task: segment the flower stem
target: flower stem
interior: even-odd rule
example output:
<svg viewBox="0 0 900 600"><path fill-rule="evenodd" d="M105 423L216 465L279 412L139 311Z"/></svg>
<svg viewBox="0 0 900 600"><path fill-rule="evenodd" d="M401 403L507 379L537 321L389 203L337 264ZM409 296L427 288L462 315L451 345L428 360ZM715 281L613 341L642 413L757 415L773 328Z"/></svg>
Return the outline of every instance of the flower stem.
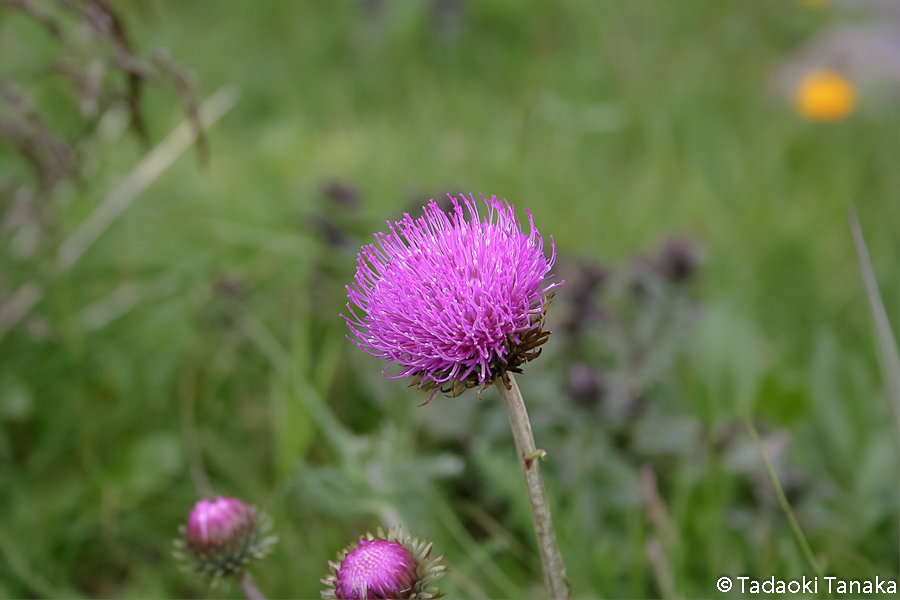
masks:
<svg viewBox="0 0 900 600"><path fill-rule="evenodd" d="M550 508L537 457L543 457L546 453L536 449L531 426L524 401L516 382L511 373L506 373L504 380L497 387L505 404L514 438L519 461L523 471L530 499L534 526L543 572L545 585L551 600L562 600L570 598L566 580L566 567L558 547L552 523ZM503 383L508 381L509 390Z"/></svg>
<svg viewBox="0 0 900 600"><path fill-rule="evenodd" d="M247 600L267 600L261 592L257 586L256 586L250 573L245 571L240 581L241 587Z"/></svg>

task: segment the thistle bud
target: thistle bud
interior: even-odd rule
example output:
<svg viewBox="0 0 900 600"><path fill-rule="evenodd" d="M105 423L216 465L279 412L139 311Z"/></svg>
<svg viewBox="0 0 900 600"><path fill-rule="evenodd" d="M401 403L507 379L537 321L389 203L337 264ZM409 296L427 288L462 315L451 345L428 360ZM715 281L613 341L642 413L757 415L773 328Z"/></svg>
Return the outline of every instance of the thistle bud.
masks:
<svg viewBox="0 0 900 600"><path fill-rule="evenodd" d="M187 526L179 526L183 538L174 542L177 549L173 554L183 562L186 570L204 575L214 583L223 577L236 576L242 574L246 565L254 558L261 558L267 554L277 539L267 534L271 528L270 521L267 516L237 499L225 497L219 497L214 500L203 499L197 502L189 514Z"/></svg>
<svg viewBox="0 0 900 600"><path fill-rule="evenodd" d="M377 537L367 534L359 542L338 553L338 562L330 561L331 576L321 581L329 587L321 593L324 600L349 599L358 600L380 598L421 599L437 598L442 595L432 584L446 572L446 567L438 564L442 557L429 561L432 544L420 541L398 528L389 530L387 535L379 528Z"/></svg>
<svg viewBox="0 0 900 600"><path fill-rule="evenodd" d="M671 239L662 246L657 261L658 267L663 276L675 283L685 282L693 276L701 260L700 252L696 245L687 239Z"/></svg>
<svg viewBox="0 0 900 600"><path fill-rule="evenodd" d="M568 388L574 400L579 404L586 407L590 407L596 404L601 399L605 392L605 386L604 379L600 371L586 363L578 362L571 365L569 371L569 375Z"/></svg>
<svg viewBox="0 0 900 600"><path fill-rule="evenodd" d="M239 500L225 497L220 497L213 501L203 499L197 502L194 508L189 515L185 536L186 545L188 549L195 553L206 553L223 547L230 542L241 538L252 531L256 520L249 507Z"/></svg>

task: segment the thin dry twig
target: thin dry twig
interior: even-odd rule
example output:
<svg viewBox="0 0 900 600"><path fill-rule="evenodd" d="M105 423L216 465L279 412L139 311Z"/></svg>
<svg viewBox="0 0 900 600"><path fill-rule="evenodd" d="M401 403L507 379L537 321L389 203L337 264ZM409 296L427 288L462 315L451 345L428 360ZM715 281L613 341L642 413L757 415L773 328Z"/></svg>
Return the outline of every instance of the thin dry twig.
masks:
<svg viewBox="0 0 900 600"><path fill-rule="evenodd" d="M674 580L661 544L658 539L654 538L647 542L646 549L647 556L652 566L655 580L664 598L669 599L675 598L674 585Z"/></svg>
<svg viewBox="0 0 900 600"><path fill-rule="evenodd" d="M159 51L154 55L154 59L164 73L168 74L174 82L174 86L184 105L188 118L193 126L200 165L204 166L208 164L209 150L201 118L195 90L195 76L191 73L178 65L163 51Z"/></svg>
<svg viewBox="0 0 900 600"><path fill-rule="evenodd" d="M676 541L675 532L669 519L665 505L658 491L656 474L649 465L644 465L641 470L642 495L647 506L650 520L654 527L655 537L648 542L646 548L647 557L651 563L657 585L664 598L670 599L677 598L674 581L667 556L667 552L671 553Z"/></svg>
<svg viewBox="0 0 900 600"><path fill-rule="evenodd" d="M645 503L647 504L649 516L657 535L666 545L670 545L674 540L674 530L668 517L666 508L664 503L658 492L657 479L656 475L652 468L648 465L644 465L641 470L642 492Z"/></svg>
<svg viewBox="0 0 900 600"><path fill-rule="evenodd" d="M159 177L196 139L195 131L189 120L185 120L175 127L169 135L144 157L141 161L119 184L114 187L103 201L76 229L61 245L58 252L58 258L62 268L69 268L81 257L88 248L131 204L137 196ZM237 86L228 85L217 91L200 107L200 118L204 128L208 128L236 104L239 94Z"/></svg>

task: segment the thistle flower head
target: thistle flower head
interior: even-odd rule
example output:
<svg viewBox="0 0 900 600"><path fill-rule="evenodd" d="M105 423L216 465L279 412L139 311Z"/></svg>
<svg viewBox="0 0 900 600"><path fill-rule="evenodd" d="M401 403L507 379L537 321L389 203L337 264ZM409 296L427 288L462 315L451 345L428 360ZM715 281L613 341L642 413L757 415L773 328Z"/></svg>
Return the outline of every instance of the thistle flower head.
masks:
<svg viewBox="0 0 900 600"><path fill-rule="evenodd" d="M386 535L380 528L375 536L368 534L361 538L359 543L351 546L338 553L338 562L330 561L331 576L321 581L328 586L321 594L324 599L352 599L357 600L383 598L422 599L441 597L440 593L432 584L445 573L446 568L438 564L442 557L430 561L431 544L426 544L397 528L389 530Z"/></svg>
<svg viewBox="0 0 900 600"><path fill-rule="evenodd" d="M250 508L238 499L223 497L219 497L212 501L205 499L199 500L189 514L185 537L186 545L189 550L196 553L204 553L219 549L230 542L244 536L253 530L255 523L255 518Z"/></svg>
<svg viewBox="0 0 900 600"><path fill-rule="evenodd" d="M485 388L508 371L519 372L518 366L536 357L550 332L543 330L543 317L550 300L542 295L558 285L547 283L556 257L551 238L551 258L544 256L543 240L527 210L530 232L525 234L508 201L481 197L486 210L483 216L472 195L461 203L451 196L453 208L445 214L434 201L424 208L424 216L414 220L408 213L403 220L388 224L389 234L376 233L376 243L363 247L359 255L354 285L347 286L350 317L345 317L356 342L365 351L400 365L398 377L411 377L420 387L457 395L469 387Z"/></svg>
<svg viewBox="0 0 900 600"><path fill-rule="evenodd" d="M177 550L173 553L183 564L184 569L204 575L214 583L223 577L239 575L253 558L263 558L271 549L277 538L267 535L272 526L267 516L237 499L226 497L218 497L214 500L201 499L189 513L187 525L178 527L183 537L174 541Z"/></svg>
<svg viewBox="0 0 900 600"><path fill-rule="evenodd" d="M417 565L410 552L397 542L379 539L373 541L361 540L358 547L346 556L336 574L336 595L341 598L380 598L395 597L412 591L413 587L418 580Z"/></svg>

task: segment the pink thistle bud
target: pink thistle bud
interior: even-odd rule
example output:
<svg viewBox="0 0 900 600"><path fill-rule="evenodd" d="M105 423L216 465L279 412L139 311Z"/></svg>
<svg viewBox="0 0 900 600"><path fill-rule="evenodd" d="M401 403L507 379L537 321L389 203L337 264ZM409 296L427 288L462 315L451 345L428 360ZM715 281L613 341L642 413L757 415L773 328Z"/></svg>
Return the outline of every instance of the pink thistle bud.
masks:
<svg viewBox="0 0 900 600"><path fill-rule="evenodd" d="M357 543L338 553L338 561L329 563L333 575L321 581L328 586L322 593L322 597L328 600L359 600L380 598L419 599L436 598L442 596L432 584L446 572L446 567L439 564L441 557L430 561L431 543L421 542L399 528L390 530L386 536L379 528L377 537L368 534Z"/></svg>
<svg viewBox="0 0 900 600"><path fill-rule="evenodd" d="M342 599L389 598L408 598L418 580L417 564L410 552L397 542L378 539L372 541L362 540L357 548L350 552L342 562L336 576L336 597Z"/></svg>
<svg viewBox="0 0 900 600"><path fill-rule="evenodd" d="M218 497L214 500L201 499L189 513L187 526L179 527L183 539L175 540L175 557L182 561L183 569L204 575L214 584L223 577L238 576L243 574L246 565L254 558L263 558L278 539L268 535L272 525L267 516L235 498Z"/></svg>
<svg viewBox="0 0 900 600"><path fill-rule="evenodd" d="M197 502L189 515L185 538L187 548L195 553L204 553L221 549L226 545L243 537L253 531L255 523L255 518L250 508L244 503L237 499L220 496L213 501L203 499Z"/></svg>

